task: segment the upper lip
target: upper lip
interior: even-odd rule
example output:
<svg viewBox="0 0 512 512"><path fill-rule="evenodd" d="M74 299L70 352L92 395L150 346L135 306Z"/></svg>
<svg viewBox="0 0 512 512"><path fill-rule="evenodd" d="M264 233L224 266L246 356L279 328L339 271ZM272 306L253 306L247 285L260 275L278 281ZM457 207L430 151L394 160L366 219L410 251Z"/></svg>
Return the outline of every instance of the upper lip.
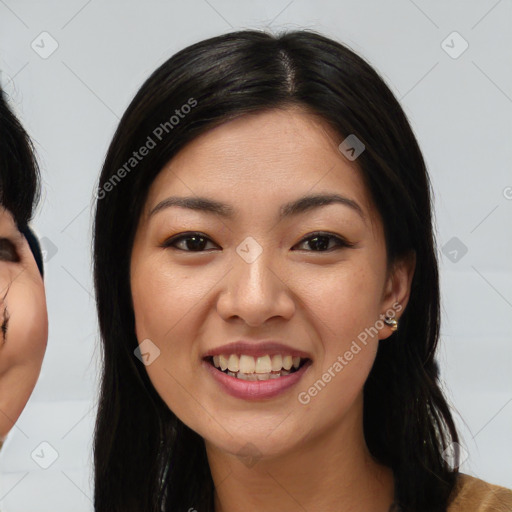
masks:
<svg viewBox="0 0 512 512"><path fill-rule="evenodd" d="M232 354L253 356L254 357L259 357L267 355L275 355L279 354L284 355L290 355L293 357L300 357L304 359L311 359L311 356L307 353L282 343L273 340L263 341L251 341L239 340L224 345L213 348L203 354L203 358L218 355L228 355Z"/></svg>

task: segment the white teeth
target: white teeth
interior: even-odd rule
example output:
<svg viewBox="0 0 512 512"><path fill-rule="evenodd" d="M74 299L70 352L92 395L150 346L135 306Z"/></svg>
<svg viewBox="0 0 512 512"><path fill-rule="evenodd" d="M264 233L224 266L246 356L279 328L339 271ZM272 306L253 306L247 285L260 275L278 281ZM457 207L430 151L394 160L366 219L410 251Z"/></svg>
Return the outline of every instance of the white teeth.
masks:
<svg viewBox="0 0 512 512"><path fill-rule="evenodd" d="M283 358L283 368L286 370L290 370L292 366L293 362L292 356L290 355L288 355Z"/></svg>
<svg viewBox="0 0 512 512"><path fill-rule="evenodd" d="M255 372L258 374L264 374L268 373L272 371L272 365L271 360L269 355L265 355L267 356L259 357L257 358L255 366Z"/></svg>
<svg viewBox="0 0 512 512"><path fill-rule="evenodd" d="M228 360L225 356L221 355L219 357L219 364L222 371L225 371L228 367Z"/></svg>
<svg viewBox="0 0 512 512"><path fill-rule="evenodd" d="M282 367L282 356L279 354L272 356L272 371L280 371Z"/></svg>
<svg viewBox="0 0 512 512"><path fill-rule="evenodd" d="M232 353L229 357L228 362L228 368L231 372L235 372L239 371L239 359L237 355L233 354Z"/></svg>
<svg viewBox="0 0 512 512"><path fill-rule="evenodd" d="M245 355L230 354L228 355L217 355L213 356L213 365L233 377L248 381L265 380L273 379L290 374L292 367L296 370L300 367L301 358L296 356L276 354L271 356L267 355L256 357Z"/></svg>
<svg viewBox="0 0 512 512"><path fill-rule="evenodd" d="M239 362L239 371L247 374L254 373L256 365L254 358L255 357L245 355L241 355Z"/></svg>

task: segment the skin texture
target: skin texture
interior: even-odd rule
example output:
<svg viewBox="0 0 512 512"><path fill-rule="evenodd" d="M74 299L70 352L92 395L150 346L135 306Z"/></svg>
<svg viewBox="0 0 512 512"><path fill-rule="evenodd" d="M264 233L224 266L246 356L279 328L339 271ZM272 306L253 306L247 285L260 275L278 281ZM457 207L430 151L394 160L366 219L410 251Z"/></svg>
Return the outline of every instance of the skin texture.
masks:
<svg viewBox="0 0 512 512"><path fill-rule="evenodd" d="M48 331L47 308L43 280L27 241L17 228L13 217L9 211L0 207L0 323L4 323L4 315L7 307L8 322L5 337L0 332L0 438L4 438L11 429L23 410L34 388L39 375L47 343Z"/></svg>
<svg viewBox="0 0 512 512"><path fill-rule="evenodd" d="M373 462L365 443L362 424L363 386L374 360L379 342L393 334L386 324L307 405L300 404L297 393L308 390L350 347L357 335L377 322L397 301L404 311L409 297L415 258L400 263L388 276L383 228L355 164L344 157L337 148L342 139L317 118L296 108L243 116L207 132L182 149L153 181L137 230L131 260L131 285L138 343L149 338L162 352L146 369L158 393L180 419L204 438L216 490L215 509L226 512L253 510L279 511L306 510L387 511L393 499L393 472ZM296 386L271 399L249 401L226 395L200 363L206 350L240 339L274 339L309 353L313 363ZM278 222L276 217L281 205L305 195L322 192L342 194L356 201L364 211L365 221L353 210L339 203L324 206ZM232 205L237 213L232 220L180 207L170 207L148 216L157 203L170 196L205 196ZM356 244L352 248L336 247L336 241L327 239L329 250L318 249L309 238L317 231L326 231ZM160 246L173 235L196 230L208 238L200 251L184 239L167 248ZM262 254L249 265L235 250L248 237L254 238L262 248ZM242 449L249 457L236 455Z"/></svg>

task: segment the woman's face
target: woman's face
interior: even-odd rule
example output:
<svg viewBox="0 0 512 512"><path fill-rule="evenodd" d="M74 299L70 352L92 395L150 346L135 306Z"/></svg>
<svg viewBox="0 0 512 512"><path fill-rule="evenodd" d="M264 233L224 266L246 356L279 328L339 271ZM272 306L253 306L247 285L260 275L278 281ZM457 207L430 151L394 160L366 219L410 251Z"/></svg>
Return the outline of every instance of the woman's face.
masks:
<svg viewBox="0 0 512 512"><path fill-rule="evenodd" d="M261 456L284 454L332 428L360 424L363 386L375 357L379 340L393 333L382 321L382 315L396 312L406 305L411 274L398 269L393 278L386 275L386 253L383 229L355 164L338 151L339 141L323 122L297 109L248 115L221 125L191 142L160 172L152 185L136 232L131 261L131 285L138 340L149 377L160 396L183 422L203 437L209 445L236 455L252 451ZM296 207L287 207L305 196L338 194L352 202L299 203ZM171 205L170 197L195 199L197 208ZM223 205L221 214L199 202L199 197ZM231 375L220 371L227 364ZM221 348L241 340L243 344Z"/></svg>
<svg viewBox="0 0 512 512"><path fill-rule="evenodd" d="M12 215L8 210L0 207L0 381L0 437L4 437L9 431L22 412L35 386L40 370L47 343L48 327L46 301L43 281L28 243L23 234L19 232Z"/></svg>

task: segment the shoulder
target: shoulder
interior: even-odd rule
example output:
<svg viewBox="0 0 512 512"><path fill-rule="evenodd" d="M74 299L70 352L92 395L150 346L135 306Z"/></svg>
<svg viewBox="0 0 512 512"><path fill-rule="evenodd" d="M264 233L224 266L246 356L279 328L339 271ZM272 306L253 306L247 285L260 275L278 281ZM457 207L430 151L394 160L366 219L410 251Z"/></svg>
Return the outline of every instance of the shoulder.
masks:
<svg viewBox="0 0 512 512"><path fill-rule="evenodd" d="M447 512L512 512L512 490L488 483L484 481L466 474L460 473L453 491L448 505Z"/></svg>

